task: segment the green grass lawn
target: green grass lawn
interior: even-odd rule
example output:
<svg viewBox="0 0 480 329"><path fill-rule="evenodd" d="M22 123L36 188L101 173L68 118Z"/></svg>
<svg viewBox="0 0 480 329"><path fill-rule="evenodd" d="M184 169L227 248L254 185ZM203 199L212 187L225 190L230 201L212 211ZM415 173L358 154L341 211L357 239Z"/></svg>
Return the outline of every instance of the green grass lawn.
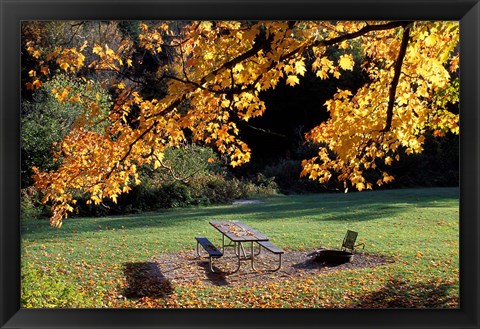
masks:
<svg viewBox="0 0 480 329"><path fill-rule="evenodd" d="M422 188L354 193L322 194L262 197L263 204L199 207L119 217L67 219L61 229L50 228L48 221L23 219L22 224L22 307L119 307L279 307L372 308L376 307L455 308L459 306L459 188ZM364 242L368 253L387 256L394 259L393 263L371 268L321 273L283 282L233 288L228 286L210 287L188 284L174 286L171 294L164 298L125 299L121 294L126 284L123 269L126 263L147 262L159 254L177 251L193 251L195 247L194 235L206 235L217 245L222 237L207 223L211 220L240 220L266 234L277 245L289 250L308 250L323 246L338 248L347 229L359 231L358 242Z"/></svg>

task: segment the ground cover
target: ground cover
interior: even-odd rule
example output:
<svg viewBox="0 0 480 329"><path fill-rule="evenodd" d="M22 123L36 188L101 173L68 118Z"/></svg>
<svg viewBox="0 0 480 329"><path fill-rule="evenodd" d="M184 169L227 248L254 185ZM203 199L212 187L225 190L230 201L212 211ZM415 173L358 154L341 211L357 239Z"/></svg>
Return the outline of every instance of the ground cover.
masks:
<svg viewBox="0 0 480 329"><path fill-rule="evenodd" d="M191 208L119 217L89 218L77 218L66 221L61 229L54 229L48 226L48 221L24 219L22 223L22 307L262 307L383 308L387 307L450 308L459 306L459 188L429 188L350 193L321 194L263 197L260 203L244 203L232 205ZM272 242L286 250L284 268L274 275L264 272L252 274L245 265L238 275L223 278L213 276L206 271L205 262L194 258L195 236L206 235L216 244L220 244L220 236L207 222L211 220L240 220L268 235ZM333 268L322 266L308 266L308 254L320 246L338 248L347 228L359 232L359 241L366 244L365 254L355 258L352 263Z"/></svg>

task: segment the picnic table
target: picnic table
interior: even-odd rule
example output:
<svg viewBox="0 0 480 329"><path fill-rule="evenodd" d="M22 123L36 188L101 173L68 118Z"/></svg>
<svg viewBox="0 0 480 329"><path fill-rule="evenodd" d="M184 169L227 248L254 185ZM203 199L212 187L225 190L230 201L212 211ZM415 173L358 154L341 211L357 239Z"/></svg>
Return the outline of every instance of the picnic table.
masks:
<svg viewBox="0 0 480 329"><path fill-rule="evenodd" d="M283 250L275 246L269 242L269 238L255 229L239 221L210 221L209 223L222 234L222 254L225 250L225 247L233 247L238 260L237 268L232 273L236 272L240 269L241 261L246 260L250 260L252 269L255 271L254 261L255 257L260 253L262 246L274 253L279 255L279 264L275 271L281 268L281 255L283 254ZM250 243L250 252L248 256L242 243ZM258 253L255 253L254 246L255 243L259 244L259 248ZM225 244L225 236L230 240L230 244Z"/></svg>

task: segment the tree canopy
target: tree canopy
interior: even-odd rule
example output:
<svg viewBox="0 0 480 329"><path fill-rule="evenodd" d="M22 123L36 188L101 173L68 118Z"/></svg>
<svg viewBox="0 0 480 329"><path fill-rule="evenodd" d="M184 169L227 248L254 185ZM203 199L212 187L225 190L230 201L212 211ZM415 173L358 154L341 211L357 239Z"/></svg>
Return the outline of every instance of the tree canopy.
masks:
<svg viewBox="0 0 480 329"><path fill-rule="evenodd" d="M308 132L304 137L318 146L318 154L302 162L304 176L324 184L334 175L348 187L352 187L360 191L391 182L394 178L384 168L399 160L400 154L420 153L427 133L442 135L448 132L459 133L459 113L450 109L452 104L458 103L459 22L391 21L169 21L149 22L115 22L115 29L104 28L97 38L79 30L91 30L90 22L68 22L71 32L61 40L51 37L48 43L39 31L45 27L37 22L25 22L22 27L24 52L29 59L21 63L25 76L25 91L37 92L56 75L68 75L72 81L85 87L60 86L48 90L59 103L82 108L68 134L53 149L56 168L46 171L34 168L35 185L44 192L44 202L52 204L51 224L58 227L73 209L76 194L80 191L88 194L91 202L98 204L105 198L115 200L122 193L128 192L131 185L139 183L137 168L148 163L156 168L161 166L165 150L181 144L187 138L199 143L212 146L234 167L250 161L251 149L239 136L238 124L263 115L267 107L259 94L280 84L297 85L308 70L312 70L319 79L337 79L357 67L365 74L367 82L357 89L340 89L326 102L329 118ZM91 92L98 82L111 94L112 104L108 111L103 111L101 94ZM370 171L381 171L375 180L368 179ZM338 53L336 57L329 56L333 48Z"/></svg>

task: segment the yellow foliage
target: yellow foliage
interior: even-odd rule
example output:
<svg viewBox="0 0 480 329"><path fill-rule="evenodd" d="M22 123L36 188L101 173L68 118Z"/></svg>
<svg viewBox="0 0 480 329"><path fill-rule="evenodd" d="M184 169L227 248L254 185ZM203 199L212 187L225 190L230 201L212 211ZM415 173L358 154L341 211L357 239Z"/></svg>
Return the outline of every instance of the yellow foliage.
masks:
<svg viewBox="0 0 480 329"><path fill-rule="evenodd" d="M349 55L341 55L339 61L339 66L344 70L353 70L354 62L353 58L351 54L347 54Z"/></svg>
<svg viewBox="0 0 480 329"><path fill-rule="evenodd" d="M105 88L116 88L114 105L106 119L108 126L102 135L83 129L80 122L62 142L55 157L62 160L56 171L35 173L36 186L45 192L45 201L53 203L51 223L58 226L71 210L74 192L80 190L90 193L92 203L100 203L106 197L115 201L119 194L130 191L129 185L139 183L137 167L147 163L159 168L162 159L157 157L167 147L177 146L184 142L184 131L190 130L193 140L214 146L235 167L250 161L250 148L241 140L235 122L261 116L267 108L259 95L284 80L287 85L295 87L310 68L320 79L339 78L344 71L352 69L357 65L370 80L356 90L338 90L325 104L330 116L328 120L315 127L305 135L307 140L321 145L316 156L303 161L301 175L325 183L334 176L357 190L371 189L373 185L364 175L364 170L377 170L375 163L380 158L387 166L399 158L398 152L402 148L407 154L422 152L425 132L432 130L439 134L459 131L459 116L448 112L442 98L454 99L455 93L448 70L457 71L459 63L457 48L459 37L458 22L416 22L308 21L260 21L256 22L192 21L180 27L169 22L141 23L138 43L142 50L154 57L163 49L169 49L169 62L158 69L153 78L166 82L165 97L154 100L144 100L140 95L141 84L125 80L132 72L132 56L127 44L84 44L77 48L41 49L34 44L26 44L28 53L39 59L38 66L28 69L31 80L25 86L31 90L43 86L36 76L40 71L45 79L51 74L48 62L56 63L63 71L76 75L82 68L110 74L103 82ZM393 100L389 92L402 43L402 34L408 29L409 37ZM59 101L82 102L78 95L71 95L69 89L52 92ZM95 100L84 101L92 116L100 115ZM342 49L338 60L329 57L329 46ZM376 185L387 184L395 178L384 172ZM354 51L362 53L366 63L355 63Z"/></svg>
<svg viewBox="0 0 480 329"><path fill-rule="evenodd" d="M286 83L291 86L296 86L294 85L299 84L299 80L297 76L293 75L289 75L287 78Z"/></svg>

